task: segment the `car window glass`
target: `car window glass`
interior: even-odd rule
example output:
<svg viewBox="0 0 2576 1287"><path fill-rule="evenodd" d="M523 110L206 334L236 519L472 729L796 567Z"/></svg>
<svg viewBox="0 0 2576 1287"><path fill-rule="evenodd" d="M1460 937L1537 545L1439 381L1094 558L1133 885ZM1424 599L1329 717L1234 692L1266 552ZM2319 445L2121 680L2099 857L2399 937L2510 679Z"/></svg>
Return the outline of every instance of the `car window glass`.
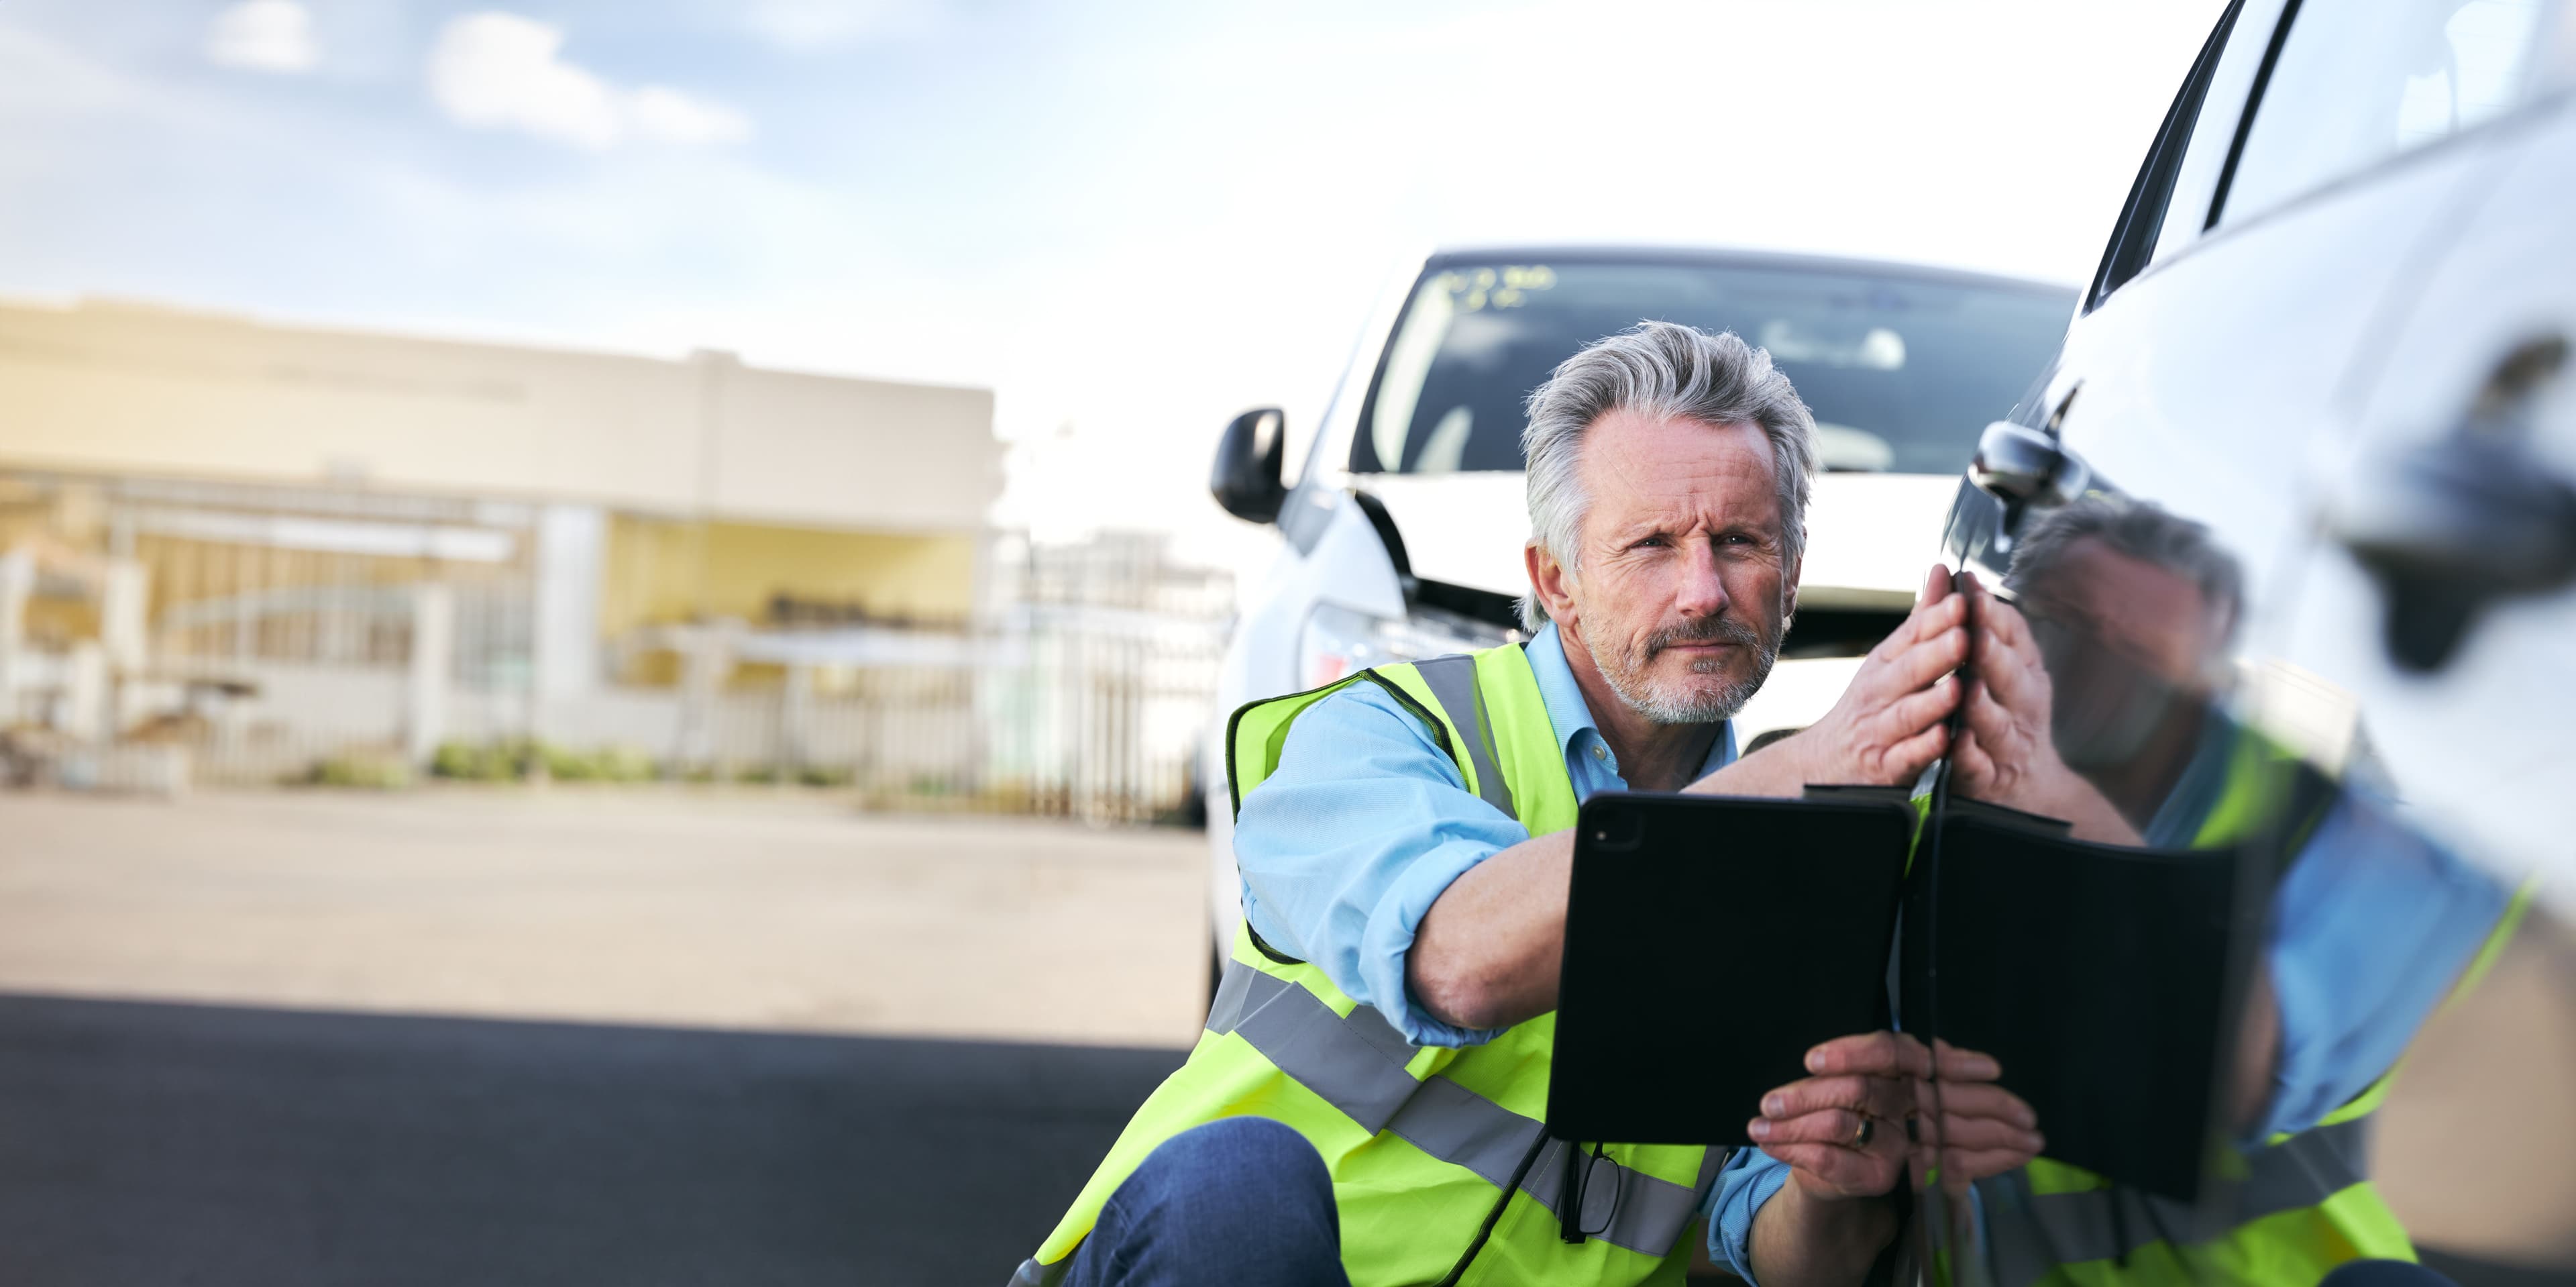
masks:
<svg viewBox="0 0 2576 1287"><path fill-rule="evenodd" d="M2281 10L2288 6L2276 3L2255 5L2251 13L2231 10L2219 26L2222 46L2208 72L2205 90L2199 96L2197 109L2183 136L2186 143L2176 164L2168 213L2157 232L2150 262L2161 263L2194 243L2206 231L2207 213L2235 144L2240 114L2245 110Z"/></svg>
<svg viewBox="0 0 2576 1287"><path fill-rule="evenodd" d="M2221 222L2237 223L2396 155L2474 127L2522 103L2543 60L2536 56L2555 30L2560 0L2322 0L2297 9L2222 200Z"/></svg>
<svg viewBox="0 0 2576 1287"><path fill-rule="evenodd" d="M1587 344L1651 318L1737 334L1770 354L1815 415L1820 465L1832 471L1952 474L1965 465L1982 425L2003 414L2056 349L2075 299L2072 291L2025 283L1812 266L1583 260L1554 263L1442 264L1422 280L1395 332L1351 446L1353 471L1420 474L1519 470L1525 400L1558 364Z"/></svg>

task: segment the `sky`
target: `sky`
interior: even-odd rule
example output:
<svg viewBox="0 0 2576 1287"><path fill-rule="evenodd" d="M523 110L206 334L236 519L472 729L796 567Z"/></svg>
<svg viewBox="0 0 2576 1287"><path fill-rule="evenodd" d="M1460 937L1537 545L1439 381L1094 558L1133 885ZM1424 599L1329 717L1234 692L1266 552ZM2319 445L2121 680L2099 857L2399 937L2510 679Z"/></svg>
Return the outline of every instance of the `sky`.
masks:
<svg viewBox="0 0 2576 1287"><path fill-rule="evenodd" d="M1585 0L1581 3L1023 3L1016 0L515 0L498 8L415 0L0 0L0 297L62 301L104 295L306 323L670 356L721 347L763 366L990 387L1011 460L997 521L1060 537L1107 525L1172 530L1200 558L1243 566L1270 538L1216 510L1204 487L1217 430L1239 409L1284 406L1292 434L1310 432L1371 305L1435 244L1601 242L1742 246L1899 258L2072 282L2088 277L2138 161L2221 0L2118 4L2070 0Z"/></svg>

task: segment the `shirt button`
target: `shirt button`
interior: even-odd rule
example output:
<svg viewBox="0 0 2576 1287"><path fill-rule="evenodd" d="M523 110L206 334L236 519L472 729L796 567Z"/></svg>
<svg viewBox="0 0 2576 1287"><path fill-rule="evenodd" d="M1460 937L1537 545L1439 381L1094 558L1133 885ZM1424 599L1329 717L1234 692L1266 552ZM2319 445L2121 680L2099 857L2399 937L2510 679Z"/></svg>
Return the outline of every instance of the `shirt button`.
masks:
<svg viewBox="0 0 2576 1287"><path fill-rule="evenodd" d="M1607 758L1606 747L1597 744L1592 748L1592 752L1596 760L1602 760Z"/></svg>

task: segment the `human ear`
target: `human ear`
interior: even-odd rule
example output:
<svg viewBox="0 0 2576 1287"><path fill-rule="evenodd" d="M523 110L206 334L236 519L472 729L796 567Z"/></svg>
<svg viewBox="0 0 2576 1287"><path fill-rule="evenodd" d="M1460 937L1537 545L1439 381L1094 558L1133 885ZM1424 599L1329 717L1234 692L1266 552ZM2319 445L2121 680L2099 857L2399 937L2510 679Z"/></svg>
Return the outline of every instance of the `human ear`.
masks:
<svg viewBox="0 0 2576 1287"><path fill-rule="evenodd" d="M1534 593L1550 619L1563 626L1576 623L1578 619L1573 595L1575 580L1573 572L1562 564L1541 544L1533 542L1525 547L1525 564Z"/></svg>

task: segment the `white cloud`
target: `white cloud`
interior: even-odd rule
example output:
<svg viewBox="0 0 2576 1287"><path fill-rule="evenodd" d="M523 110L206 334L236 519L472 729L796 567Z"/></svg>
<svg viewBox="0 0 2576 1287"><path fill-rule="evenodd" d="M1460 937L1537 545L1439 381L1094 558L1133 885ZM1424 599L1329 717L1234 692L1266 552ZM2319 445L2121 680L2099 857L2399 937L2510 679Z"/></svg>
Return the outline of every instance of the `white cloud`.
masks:
<svg viewBox="0 0 2576 1287"><path fill-rule="evenodd" d="M311 71L321 60L310 12L294 0L242 0L219 13L209 29L204 55L215 64L271 73L296 74Z"/></svg>
<svg viewBox="0 0 2576 1287"><path fill-rule="evenodd" d="M751 128L748 118L733 108L664 87L647 85L626 96L627 118L638 135L657 141L684 144L705 144L737 142L750 136Z"/></svg>
<svg viewBox="0 0 2576 1287"><path fill-rule="evenodd" d="M429 58L427 76L432 97L452 120L472 128L515 129L550 140L598 151L630 139L679 144L713 144L739 141L751 135L750 119L731 107L663 86L616 87L595 73L560 57L565 35L560 28L515 14L489 10L456 18L444 27Z"/></svg>

